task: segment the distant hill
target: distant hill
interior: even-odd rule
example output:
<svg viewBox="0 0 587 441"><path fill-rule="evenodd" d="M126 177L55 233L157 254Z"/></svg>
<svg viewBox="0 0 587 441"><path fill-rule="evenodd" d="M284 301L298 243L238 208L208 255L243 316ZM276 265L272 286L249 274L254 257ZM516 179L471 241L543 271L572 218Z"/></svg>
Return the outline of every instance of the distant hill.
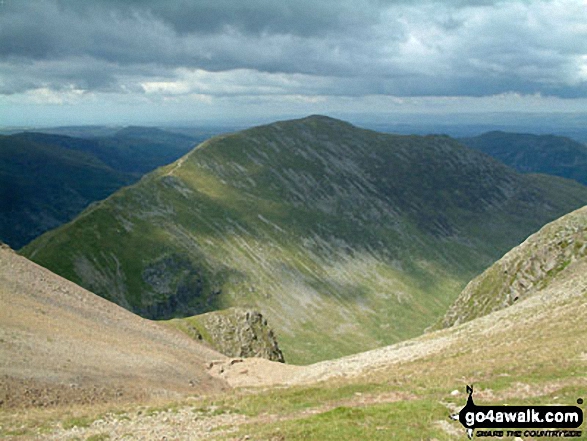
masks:
<svg viewBox="0 0 587 441"><path fill-rule="evenodd" d="M510 133L494 131L476 137L464 138L460 139L465 145L484 152L523 173L543 173L573 179L587 186L587 146L566 137L550 135L541 135Z"/></svg>
<svg viewBox="0 0 587 441"><path fill-rule="evenodd" d="M165 165L175 160L190 150L203 139L164 131L156 128L131 126L119 130L111 136L84 138L33 132L25 132L13 135L15 139L28 140L40 144L65 148L69 150L81 151L90 154L117 171L143 174L160 166Z"/></svg>
<svg viewBox="0 0 587 441"><path fill-rule="evenodd" d="M191 149L200 139L149 128L129 127L109 137L85 139L59 135L31 132L25 132L7 136L0 136L0 238L14 248L20 248L35 237L72 219L92 202L105 198L121 187L135 182L145 173L175 160Z"/></svg>
<svg viewBox="0 0 587 441"><path fill-rule="evenodd" d="M381 346L418 335L439 319L468 281L544 224L587 203L587 187L558 177L519 174L505 165L446 136L397 136L360 129L344 122L321 116L276 123L210 139L171 165L153 171L136 184L123 189L85 211L72 222L38 238L22 250L23 254L53 271L147 318L168 318L186 316L234 306L251 307L262 312L274 327L286 360L302 364Z"/></svg>
<svg viewBox="0 0 587 441"><path fill-rule="evenodd" d="M37 142L30 137L12 136L0 136L0 238L14 248L19 248L44 232L72 219L91 202L105 198L121 187L136 181L138 176L133 175L112 169L90 153L86 151ZM83 145L86 141L79 140Z"/></svg>
<svg viewBox="0 0 587 441"><path fill-rule="evenodd" d="M97 404L104 402L141 400L147 402L154 398L172 394L196 394L218 391L226 387L225 383L209 376L206 365L213 360L223 360L224 356L196 342L180 332L141 318L87 291L16 254L5 246L0 246L0 364L0 408L15 408L23 406L50 407L78 404Z"/></svg>
<svg viewBox="0 0 587 441"><path fill-rule="evenodd" d="M561 280L575 272L580 262L583 267L587 265L587 205L545 226L521 244L510 251L482 274L469 283L448 311L441 324L446 327L462 323L504 308L544 291L554 279ZM580 283L578 279L572 283Z"/></svg>

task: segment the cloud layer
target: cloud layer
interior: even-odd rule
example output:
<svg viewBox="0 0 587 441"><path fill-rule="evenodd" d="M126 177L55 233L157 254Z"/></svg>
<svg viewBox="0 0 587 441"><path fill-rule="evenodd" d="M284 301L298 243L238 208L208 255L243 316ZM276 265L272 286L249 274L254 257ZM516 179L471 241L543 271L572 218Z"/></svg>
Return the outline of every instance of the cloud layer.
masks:
<svg viewBox="0 0 587 441"><path fill-rule="evenodd" d="M147 98L189 96L212 99L239 96L361 97L375 95L398 97L482 97L504 94L541 95L571 99L587 97L587 4L581 0L454 1L332 0L313 1L235 0L132 0L128 1L100 0L85 3L78 0L7 0L0 7L0 94L5 96L47 91L53 94L116 94Z"/></svg>

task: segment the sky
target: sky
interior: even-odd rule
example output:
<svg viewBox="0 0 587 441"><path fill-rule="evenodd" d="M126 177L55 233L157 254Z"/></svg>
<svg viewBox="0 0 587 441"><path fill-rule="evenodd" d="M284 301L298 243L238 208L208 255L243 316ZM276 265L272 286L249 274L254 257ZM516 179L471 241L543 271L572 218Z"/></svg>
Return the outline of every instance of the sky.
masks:
<svg viewBox="0 0 587 441"><path fill-rule="evenodd" d="M373 0L0 0L0 126L97 124L197 124L201 122L269 121L291 116L315 114L371 116L501 112L587 113L587 0L450 0L440 1Z"/></svg>

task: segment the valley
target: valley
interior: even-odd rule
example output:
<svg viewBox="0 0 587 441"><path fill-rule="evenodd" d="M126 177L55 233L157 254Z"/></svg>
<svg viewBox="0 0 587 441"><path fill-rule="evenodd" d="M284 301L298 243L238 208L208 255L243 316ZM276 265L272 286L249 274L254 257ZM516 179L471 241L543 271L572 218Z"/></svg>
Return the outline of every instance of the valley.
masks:
<svg viewBox="0 0 587 441"><path fill-rule="evenodd" d="M17 250L41 234L72 220L91 203L99 201L109 196L117 190L138 181L145 173L175 160L206 138L205 134L184 135L153 128L133 126L103 132L79 129L64 132L80 136L69 136L56 129L56 133L44 133L31 131L0 135L0 227L0 239Z"/></svg>
<svg viewBox="0 0 587 441"><path fill-rule="evenodd" d="M230 359L219 360L209 372L210 376L225 385L225 392L198 393L155 400L143 399L137 404L111 402L90 406L68 406L44 410L20 410L16 408L0 410L0 434L7 439L123 439L245 439L256 440L279 439L419 439L458 440L466 437L463 427L448 418L449 414L459 410L466 403L465 384L475 384L477 403L496 404L573 404L587 393L587 356L582 335L586 333L587 258L583 252L572 263L513 305L449 328L432 332L402 343L351 356L302 367L289 366L260 359L246 359L237 363ZM547 230L566 230L581 218L583 235L587 230L585 207L546 227ZM498 264L506 266L512 261L507 256ZM534 240L531 246L541 250L540 240ZM541 245L548 249L548 240Z"/></svg>
<svg viewBox="0 0 587 441"><path fill-rule="evenodd" d="M313 116L305 119L279 122L208 140L174 163L146 175L139 183L121 190L83 212L77 219L36 239L21 250L23 255L93 292L147 318L164 319L189 316L232 307L250 307L261 312L270 321L287 361L296 364L305 364L371 349L414 337L438 321L466 283L543 224L587 202L587 188L575 182L545 175L523 175L445 136L395 136L365 130L332 118Z"/></svg>
<svg viewBox="0 0 587 441"><path fill-rule="evenodd" d="M284 121L210 139L180 158L92 205L72 221L46 233L16 253L4 244L0 249L0 437L11 440L206 439L254 440L339 439L463 439L467 435L460 423L447 418L466 404L465 386L474 383L476 402L490 404L574 404L587 394L587 356L582 336L587 330L587 188L573 181L551 176L520 173L445 136L397 136L368 131L328 117L314 116L300 120Z"/></svg>

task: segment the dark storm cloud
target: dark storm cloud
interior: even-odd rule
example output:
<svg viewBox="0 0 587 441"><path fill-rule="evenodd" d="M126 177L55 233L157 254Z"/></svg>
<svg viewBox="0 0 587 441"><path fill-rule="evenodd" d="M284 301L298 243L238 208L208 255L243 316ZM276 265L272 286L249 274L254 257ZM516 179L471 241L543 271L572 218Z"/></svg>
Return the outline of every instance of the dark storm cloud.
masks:
<svg viewBox="0 0 587 441"><path fill-rule="evenodd" d="M415 3L411 0L326 0L314 1L304 0L286 1L264 0L237 1L233 0L179 0L171 1L149 0L128 0L124 2L113 0L102 0L101 5L126 13L146 10L168 23L179 33L218 33L228 26L247 34L261 35L263 33L291 34L305 37L312 36L322 36L331 31L344 31L357 26L368 25L378 19L381 11L387 7L411 5ZM492 5L496 0L451 0L443 2L454 7ZM71 0L59 0L62 5L79 10L92 10L88 3Z"/></svg>
<svg viewBox="0 0 587 441"><path fill-rule="evenodd" d="M371 0L364 1L334 0L310 1L306 0L290 1L260 0L241 1L227 0L182 0L170 1L148 0L133 0L122 2L114 0L103 0L100 4L66 0L59 0L60 5L84 13L103 7L124 14L131 15L137 12L147 12L168 24L180 34L211 34L222 32L227 26L246 34L260 35L264 33L292 34L305 37L325 34L330 31L370 22L378 17L380 2Z"/></svg>
<svg viewBox="0 0 587 441"><path fill-rule="evenodd" d="M347 95L387 94L401 96L443 95L452 96L481 96L508 92L553 94L568 97L586 97L587 63L587 16L585 5L570 0L500 2L455 0L447 2L325 0L321 1L227 0L172 1L138 0L119 1L41 0L7 0L0 11L0 92L6 94L41 88L132 93L145 90L144 83L159 83L150 90L220 94L241 89L252 95L256 85L260 92ZM279 79L279 87L264 88L267 76L254 76L260 84L237 87L232 83L246 80L242 69L263 73L303 75L304 81ZM184 71L235 72L233 78L221 77L227 82L215 88L211 77L193 78Z"/></svg>
<svg viewBox="0 0 587 441"><path fill-rule="evenodd" d="M360 2L292 2L292 7L282 2L266 1L235 2L226 0L190 2L186 1L166 2L155 1L103 2L55 1L50 0L14 2L0 18L0 40L7 43L0 46L0 57L19 56L37 59L87 55L98 59L125 64L152 62L173 67L188 66L216 70L232 69L241 67L254 68L258 62L261 70L298 71L318 71L314 65L322 57L316 52L325 50L324 34L332 34L329 45L342 43L352 34L353 38L365 39L370 38L364 30L377 20L378 10L372 6L361 7ZM294 62L302 54L308 55L308 67L299 62L295 68L288 65L293 56Z"/></svg>

